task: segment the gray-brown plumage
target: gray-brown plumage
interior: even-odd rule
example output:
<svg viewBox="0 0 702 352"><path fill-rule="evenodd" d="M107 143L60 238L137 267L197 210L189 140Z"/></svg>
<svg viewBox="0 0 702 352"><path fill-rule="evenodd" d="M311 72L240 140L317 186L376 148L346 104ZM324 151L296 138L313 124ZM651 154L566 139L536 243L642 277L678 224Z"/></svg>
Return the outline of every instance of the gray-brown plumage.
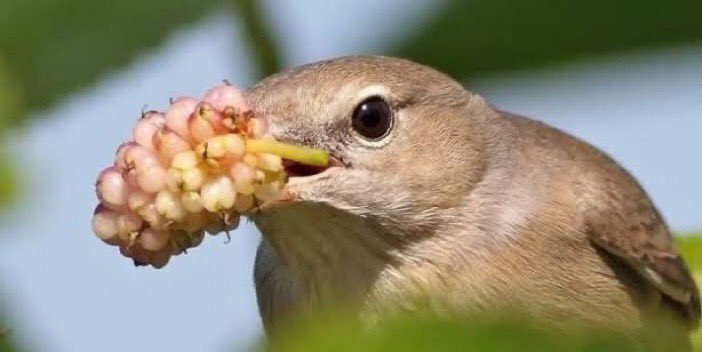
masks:
<svg viewBox="0 0 702 352"><path fill-rule="evenodd" d="M328 150L339 164L313 176L291 178L285 197L265 207L253 220L265 235L257 254L254 274L260 313L267 330L290 314L341 302L357 307L361 317L372 321L392 312L428 308L442 315L476 315L498 309L518 309L544 321L589 323L614 327L635 328L645 324L649 313L671 312L689 327L696 327L700 318L699 296L695 283L673 245L668 228L642 188L627 172L601 151L565 133L535 121L497 110L441 72L406 60L383 57L348 57L307 65L269 77L246 92L259 117L267 119L276 138ZM371 96L387 103L392 111L388 134L370 139L352 121L355 110Z"/></svg>

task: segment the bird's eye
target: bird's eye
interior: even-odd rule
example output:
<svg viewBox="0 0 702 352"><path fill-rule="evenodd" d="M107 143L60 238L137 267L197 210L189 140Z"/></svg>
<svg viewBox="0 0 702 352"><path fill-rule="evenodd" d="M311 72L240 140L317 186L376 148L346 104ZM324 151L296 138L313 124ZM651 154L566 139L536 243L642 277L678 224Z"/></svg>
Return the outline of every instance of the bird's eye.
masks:
<svg viewBox="0 0 702 352"><path fill-rule="evenodd" d="M368 139L376 140L386 136L389 132L392 126L392 110L385 101L381 97L375 96L367 99L360 103L355 109L352 116L352 126L354 130L362 136Z"/></svg>

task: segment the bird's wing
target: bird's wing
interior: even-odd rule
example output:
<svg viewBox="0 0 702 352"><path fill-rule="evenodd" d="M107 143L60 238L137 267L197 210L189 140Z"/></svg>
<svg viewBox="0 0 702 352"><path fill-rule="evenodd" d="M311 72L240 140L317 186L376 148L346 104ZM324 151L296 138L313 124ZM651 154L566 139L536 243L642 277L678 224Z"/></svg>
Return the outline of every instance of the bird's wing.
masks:
<svg viewBox="0 0 702 352"><path fill-rule="evenodd" d="M671 302L680 316L688 323L691 328L695 328L699 325L700 317L700 299L698 289L683 259L676 251L670 233L655 210L651 211L636 211L643 209L639 208L626 211L617 216L595 212L590 212L586 224L589 237L594 244L609 253L621 259L637 272ZM647 203L644 209L651 205Z"/></svg>
<svg viewBox="0 0 702 352"><path fill-rule="evenodd" d="M624 262L660 293L678 312L691 327L698 327L700 319L700 299L697 287L684 261L675 250L672 237L663 220L640 185L615 161L605 154L593 147L561 132L534 121L508 113L504 113L518 123L521 130L530 129L537 132L536 143L543 143L547 138L552 141L552 149L563 151L570 161L575 159L577 167L559 178L571 182L576 194L577 211L583 230L594 245L600 249Z"/></svg>

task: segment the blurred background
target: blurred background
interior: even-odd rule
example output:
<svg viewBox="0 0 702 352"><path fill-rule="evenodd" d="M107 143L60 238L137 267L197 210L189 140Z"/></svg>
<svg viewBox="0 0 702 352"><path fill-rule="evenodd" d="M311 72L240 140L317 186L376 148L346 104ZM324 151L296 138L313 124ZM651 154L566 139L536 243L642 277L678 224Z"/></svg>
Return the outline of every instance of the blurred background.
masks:
<svg viewBox="0 0 702 352"><path fill-rule="evenodd" d="M676 232L694 269L702 272L702 252L693 233L702 229L700 136L702 123L702 1L571 0L437 0L433 1L387 0L296 1L290 0L162 0L140 1L73 0L1 0L0 13L0 351L234 351L254 349L262 334L251 278L254 253L260 235L250 223L241 227L227 246L221 238L210 238L186 256L178 257L162 270L137 268L91 234L90 219L96 201L93 186L97 172L111 162L116 146L130 135L131 127L144 106L162 110L173 95L198 95L226 78L243 88L282 68L336 56L355 54L382 54L406 57L437 68L462 81L500 108L534 117L572 133L606 150L638 177Z"/></svg>

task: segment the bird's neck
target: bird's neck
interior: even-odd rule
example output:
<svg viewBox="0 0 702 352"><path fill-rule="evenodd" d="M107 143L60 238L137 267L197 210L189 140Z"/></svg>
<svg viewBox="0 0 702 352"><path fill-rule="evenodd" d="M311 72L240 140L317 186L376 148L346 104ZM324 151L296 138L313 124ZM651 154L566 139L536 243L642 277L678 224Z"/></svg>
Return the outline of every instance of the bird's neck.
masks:
<svg viewBox="0 0 702 352"><path fill-rule="evenodd" d="M319 204L300 204L260 215L254 220L295 282L302 300L314 302L337 301L346 299L351 303L368 295L374 284L387 267L393 265L394 253L398 251L401 244L381 227L371 220Z"/></svg>
<svg viewBox="0 0 702 352"><path fill-rule="evenodd" d="M265 289L285 297L276 297L295 309L328 305L359 310L362 318L371 322L386 313L431 309L446 310L454 303L452 295L457 287L463 287L465 293L474 294L478 303L485 289L491 287L490 271L485 269L491 261L492 248L505 245L497 242L510 241L507 237L478 235L489 225L481 222L468 227L455 225L435 227L431 230L423 229L423 233L390 233L372 220L322 205L308 204L291 206L259 215L254 218L276 258L266 263L256 263L268 267L256 269L267 272ZM465 215L465 208L451 210ZM463 280L471 277L471 282Z"/></svg>

